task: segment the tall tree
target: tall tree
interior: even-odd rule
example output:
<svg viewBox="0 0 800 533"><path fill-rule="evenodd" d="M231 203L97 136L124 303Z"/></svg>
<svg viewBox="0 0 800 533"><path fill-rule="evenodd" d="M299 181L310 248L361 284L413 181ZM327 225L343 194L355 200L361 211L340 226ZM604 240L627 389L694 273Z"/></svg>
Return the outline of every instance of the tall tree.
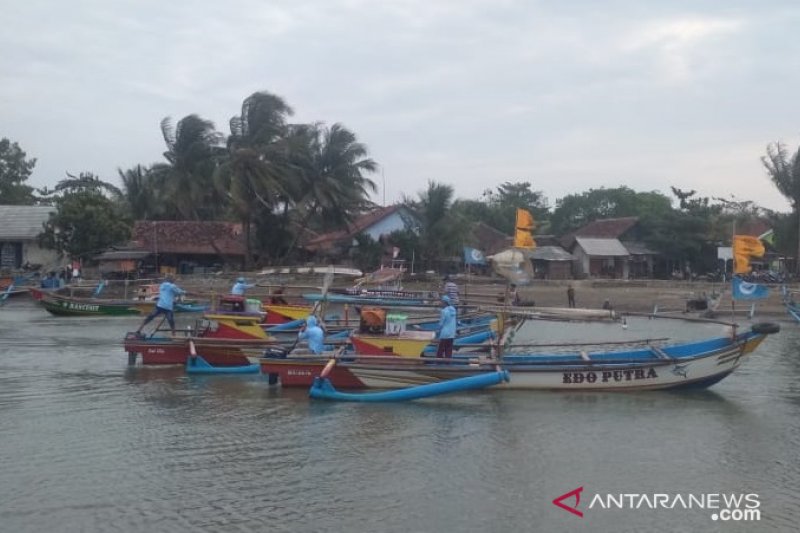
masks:
<svg viewBox="0 0 800 533"><path fill-rule="evenodd" d="M431 267L445 259L456 256L460 256L462 240L466 229L457 215L451 209L453 204L454 190L450 185L429 181L427 189L419 193L417 199L405 198L404 203L418 215L420 222L418 229L421 257L426 266Z"/></svg>
<svg viewBox="0 0 800 533"><path fill-rule="evenodd" d="M358 214L374 206L368 195L377 191L376 184L364 174L377 171L377 164L367 156L367 147L357 141L356 135L338 123L328 128L319 123L309 125L292 126L288 140L290 165L297 173L297 178L288 183L285 188L300 213L299 230L287 253L292 251L301 232L311 224L317 231L346 225Z"/></svg>
<svg viewBox="0 0 800 533"><path fill-rule="evenodd" d="M243 101L241 114L230 119L231 135L227 138L228 157L216 172L215 181L217 188L227 196L233 210L243 225L243 234L246 250L245 264L249 268L252 264L252 249L251 228L254 216L258 209L275 207L289 175L284 139L286 132L286 118L294 113L281 97L265 92L256 92Z"/></svg>
<svg viewBox="0 0 800 533"><path fill-rule="evenodd" d="M658 192L645 192L639 193L625 186L611 189L604 188L592 189L584 193L569 195L556 201L557 206L550 217L554 234L563 234L571 232L596 219L625 217L630 216L658 216L667 214L672 208L669 198Z"/></svg>
<svg viewBox="0 0 800 533"><path fill-rule="evenodd" d="M190 220L214 220L220 214L222 203L213 185L213 174L219 159L223 153L222 148L223 135L216 131L213 122L192 114L181 119L174 128L169 116L162 120L161 129L167 148L163 155L168 163L156 163L152 168L153 177L166 201L172 204L182 219Z"/></svg>
<svg viewBox="0 0 800 533"><path fill-rule="evenodd" d="M120 203L113 198L119 192L114 186L101 180L90 173L82 173L77 177L71 175L57 184L54 191L48 193L57 210L51 214L44 230L37 238L41 245L55 250L72 258L88 259L112 245L125 242L130 236L132 223L122 208Z"/></svg>
<svg viewBox="0 0 800 533"><path fill-rule="evenodd" d="M532 190L530 182L505 182L493 190L486 190L483 194L481 200L458 200L453 207L468 219L475 222L480 221L507 234L513 234L517 209L524 209L531 212L539 228L546 223L549 211L547 201L542 192Z"/></svg>
<svg viewBox="0 0 800 533"><path fill-rule="evenodd" d="M138 165L127 170L118 169L118 173L123 185L122 196L130 215L136 220L156 220L167 215L164 200L160 192L154 173L148 168Z"/></svg>
<svg viewBox="0 0 800 533"><path fill-rule="evenodd" d="M33 194L34 188L24 184L31 174L37 159L26 159L26 154L16 142L12 142L6 138L1 138L0 143L0 204L13 205L33 205L36 199Z"/></svg>
<svg viewBox="0 0 800 533"><path fill-rule="evenodd" d="M782 143L774 143L767 146L767 154L761 158L764 165L773 183L781 194L789 200L798 222L798 238L795 267L797 275L800 275L800 147L791 157Z"/></svg>

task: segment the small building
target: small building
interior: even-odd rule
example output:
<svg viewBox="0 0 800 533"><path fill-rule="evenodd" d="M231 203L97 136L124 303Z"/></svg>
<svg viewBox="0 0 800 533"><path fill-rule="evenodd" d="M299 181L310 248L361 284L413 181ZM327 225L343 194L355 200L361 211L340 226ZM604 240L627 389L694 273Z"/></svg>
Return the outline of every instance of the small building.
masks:
<svg viewBox="0 0 800 533"><path fill-rule="evenodd" d="M575 277L586 277L628 279L632 277L640 277L651 278L653 274L654 261L658 253L648 248L642 241L637 217L620 217L622 218L602 219L593 221L561 239L562 246L576 258L573 264Z"/></svg>
<svg viewBox="0 0 800 533"><path fill-rule="evenodd" d="M246 253L241 224L219 221L135 221L131 242L131 248L127 253L134 251L148 253L147 269L162 273L173 272L183 274L212 272L220 269L227 264L241 269ZM135 260L131 257L116 256L111 260Z"/></svg>
<svg viewBox="0 0 800 533"><path fill-rule="evenodd" d="M304 245L305 250L330 257L337 257L345 255L350 249L357 245L356 237L361 234L367 235L376 241L380 241L382 237L397 231L416 229L418 220L411 210L402 205L393 205L375 209L359 216L345 228L321 234L309 239Z"/></svg>
<svg viewBox="0 0 800 533"><path fill-rule="evenodd" d="M659 254L647 247L644 243L637 241L621 241L623 245L629 253L629 277L636 278L652 279L654 274L655 258Z"/></svg>
<svg viewBox="0 0 800 533"><path fill-rule="evenodd" d="M572 279L572 271L572 265L576 258L571 254L559 246L555 245L546 245L538 246L531 253L531 261L533 262L535 277L539 279L556 280Z"/></svg>
<svg viewBox="0 0 800 533"><path fill-rule="evenodd" d="M135 277L142 270L142 265L146 263L154 263L151 252L144 250L136 250L119 249L115 250L109 250L93 258L98 262L100 273L105 276L122 275Z"/></svg>
<svg viewBox="0 0 800 533"><path fill-rule="evenodd" d="M38 243L38 235L44 231L44 224L49 218L50 214L55 212L55 208L48 206L31 206L1 205L0 210L0 270L17 270L26 265L53 268L59 257L57 252L40 247Z"/></svg>
<svg viewBox="0 0 800 533"><path fill-rule="evenodd" d="M575 258L575 264L577 271L584 277L629 279L629 266L628 261L630 256L627 250L618 239L577 237L572 252Z"/></svg>

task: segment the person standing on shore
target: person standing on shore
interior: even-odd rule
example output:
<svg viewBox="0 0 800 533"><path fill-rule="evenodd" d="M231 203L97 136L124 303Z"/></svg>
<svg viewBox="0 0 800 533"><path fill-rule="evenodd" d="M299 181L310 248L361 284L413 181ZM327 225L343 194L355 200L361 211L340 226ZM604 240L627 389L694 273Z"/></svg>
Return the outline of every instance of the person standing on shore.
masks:
<svg viewBox="0 0 800 533"><path fill-rule="evenodd" d="M570 308L574 308L576 307L575 300L575 291L572 285L573 284L569 284L567 289L568 307Z"/></svg>
<svg viewBox="0 0 800 533"><path fill-rule="evenodd" d="M136 331L139 335L144 326L154 319L158 315L163 314L170 325L172 335L175 336L175 326L173 310L174 301L176 297L185 294L185 291L173 283L174 279L171 274L167 274L164 281L159 287L159 296L154 309L144 320Z"/></svg>
<svg viewBox="0 0 800 533"><path fill-rule="evenodd" d="M457 312L449 297L446 295L441 297L442 307L440 314L440 318L437 335L438 339L438 346L436 355L437 359L443 357L448 358L452 358L454 338L456 333L456 320Z"/></svg>

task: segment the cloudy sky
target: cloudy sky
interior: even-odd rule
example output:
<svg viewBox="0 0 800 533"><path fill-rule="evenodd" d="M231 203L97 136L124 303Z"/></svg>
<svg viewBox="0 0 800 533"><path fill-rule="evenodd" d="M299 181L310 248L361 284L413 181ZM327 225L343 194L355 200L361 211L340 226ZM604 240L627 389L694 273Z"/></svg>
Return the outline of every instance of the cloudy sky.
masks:
<svg viewBox="0 0 800 533"><path fill-rule="evenodd" d="M117 169L159 161L164 148L159 128L160 119L198 113L227 134L229 118L239 112L242 100L257 89L283 96L296 111L293 122L340 122L356 133L383 170L372 178L386 184L386 202L420 191L430 179L453 184L460 198L477 198L483 190L506 181L529 181L554 204L557 198L594 188L626 185L638 191L694 189L702 195L751 200L764 207L787 212L789 206L768 180L759 159L768 143L782 140L794 151L800 143L800 36L800 1L607 0L527 1L499 0L261 0L195 1L131 0L15 1L3 1L0 43L0 136L15 140L37 162L32 185L52 185L70 172L91 171L117 183Z"/></svg>

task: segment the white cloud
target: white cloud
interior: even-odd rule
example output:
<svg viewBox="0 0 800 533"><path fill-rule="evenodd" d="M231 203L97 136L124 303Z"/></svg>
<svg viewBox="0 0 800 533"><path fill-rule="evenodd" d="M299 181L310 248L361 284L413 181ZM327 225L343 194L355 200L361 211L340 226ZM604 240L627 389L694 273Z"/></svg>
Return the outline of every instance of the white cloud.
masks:
<svg viewBox="0 0 800 533"><path fill-rule="evenodd" d="M760 168L759 157L769 141L793 139L800 115L792 106L800 72L794 65L800 46L794 36L800 12L790 4L762 8L733 0L723 8L685 10L678 4L641 5L631 1L552 3L478 0L460 1L401 0L389 3L352 1L236 0L226 3L166 3L154 0L60 3L31 0L9 4L0 38L0 135L12 138L39 161L33 178L37 185L52 184L67 171L93 170L112 180L117 168L160 160L163 149L158 123L165 115L177 120L192 112L213 120L223 132L245 97L259 89L282 95L296 110L295 121L341 122L354 130L385 170L391 194L421 190L429 178L452 182L461 196L475 196L487 187L512 179L529 179L551 199L603 185L662 190L685 179L712 194L732 193L785 210Z"/></svg>

